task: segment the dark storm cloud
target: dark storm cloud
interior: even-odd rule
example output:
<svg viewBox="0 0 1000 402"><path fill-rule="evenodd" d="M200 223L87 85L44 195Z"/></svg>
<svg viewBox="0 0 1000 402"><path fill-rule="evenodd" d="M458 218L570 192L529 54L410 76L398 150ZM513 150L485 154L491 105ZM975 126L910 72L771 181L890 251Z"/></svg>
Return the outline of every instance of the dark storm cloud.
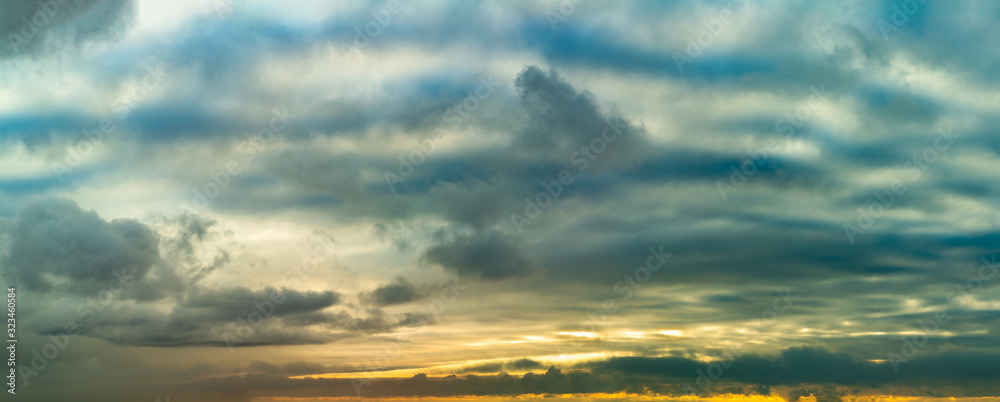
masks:
<svg viewBox="0 0 1000 402"><path fill-rule="evenodd" d="M529 126L513 138L512 152L538 153L545 157L556 156L561 163L576 150L585 146L590 146L590 142L603 134L605 138L619 136L601 160L605 165L610 159L636 158L645 140L642 130L633 126L616 113L605 113L598 107L596 98L590 92L577 90L552 70L545 72L536 66L529 66L519 73L515 82L522 104L530 116Z"/></svg>
<svg viewBox="0 0 1000 402"><path fill-rule="evenodd" d="M397 277L393 282L380 286L373 291L362 294L362 298L370 301L378 306L389 306L407 303L418 299L421 295L416 285L412 284L402 277Z"/></svg>
<svg viewBox="0 0 1000 402"><path fill-rule="evenodd" d="M748 280L771 282L777 277L785 281L803 279L811 275L900 275L921 273L916 268L895 266L886 262L895 256L901 258L939 258L955 262L977 260L977 252L963 251L962 247L942 245L935 236L887 236L873 235L865 241L866 247L845 247L843 234L838 225L809 219L781 218L769 215L731 213L728 218L735 227L746 227L747 231L740 230L724 234L700 228L698 223L716 213L710 209L702 210L691 208L687 217L663 219L648 217L643 220L627 220L611 226L603 216L579 218L571 227L580 231L603 230L603 236L593 242L577 239L551 239L525 252L540 259L549 270L549 275L560 280L589 280L607 282L645 261L651 245L667 244L671 250L679 251L670 264L678 269L656 274L652 280L668 282L685 281L732 283ZM944 257L950 251L963 253L963 258ZM657 228L643 235L636 235L643 228ZM949 273L942 267L938 267L941 274Z"/></svg>
<svg viewBox="0 0 1000 402"><path fill-rule="evenodd" d="M562 169L569 168L596 171L594 167L615 166L625 169L641 160L649 147L644 130L614 110L600 107L592 94L574 88L554 71L543 72L539 67L529 66L519 73L515 81L520 103L516 110L499 109L503 116L526 114L529 118L527 126L513 134L513 144L499 153L494 151L434 156L427 160L403 183L396 194L389 192L383 180L362 178L377 178L365 172L396 171L398 160L347 152L335 153L311 149L295 149L267 157L267 169L306 191L320 191L333 195L335 202L326 206L351 213L346 216L368 216L409 219L422 214L440 214L459 225L468 225L481 231L502 221L516 208L525 194L536 192L539 181L556 177ZM594 139L610 138L614 141L596 162L579 150L591 146ZM689 172L697 170L701 162L689 159L690 163L676 162L677 169ZM509 124L504 118L499 123L483 121L484 127L501 129ZM442 127L442 121L433 121L429 127ZM600 188L591 188L590 194L600 193ZM740 157L733 156L729 160L736 163ZM253 203L265 200L240 200ZM580 185L581 191L587 191L586 185Z"/></svg>
<svg viewBox="0 0 1000 402"><path fill-rule="evenodd" d="M82 296L94 296L105 290L122 299L150 301L181 294L191 285L229 262L230 256L226 250L221 250L209 264L201 265L194 255L204 242L214 235L213 220L200 216L183 214L167 220L171 232L165 236L149 225L133 219L104 220L93 211L84 211L73 201L61 198L50 198L28 203L5 233L9 242L3 264L5 273L28 290L44 293L72 294ZM179 273L181 268L190 268L189 279Z"/></svg>
<svg viewBox="0 0 1000 402"><path fill-rule="evenodd" d="M55 1L6 1L0 4L3 16L0 20L0 31L5 37L0 49L0 53L4 58L41 56L57 52L69 47L79 48L88 43L110 41L119 39L131 28L134 12L134 0L59 0Z"/></svg>
<svg viewBox="0 0 1000 402"><path fill-rule="evenodd" d="M641 182L659 183L673 181L710 181L728 177L732 172L732 167L740 165L748 158L747 154L727 153L697 149L668 149L638 162L634 168L620 173L619 179L631 179ZM778 186L785 184L800 186L823 186L822 180L828 180L824 167L804 161L776 156L771 156L757 167L758 173L754 174L754 179Z"/></svg>
<svg viewBox="0 0 1000 402"><path fill-rule="evenodd" d="M114 283L114 288L119 289L124 281L120 278L143 278L159 259L158 235L143 223L130 219L103 220L94 211L84 211L73 201L66 199L47 199L35 203L21 212L10 234L11 239L4 262L5 272L27 289L42 292L67 292L93 296L99 290L107 289Z"/></svg>
<svg viewBox="0 0 1000 402"><path fill-rule="evenodd" d="M400 314L388 314L375 308L356 315L343 311L332 312L328 308L338 303L340 296L332 291L318 292L268 288L256 291L239 287L226 289L193 290L191 295L177 303L167 315L150 308L124 305L116 306L98 316L93 325L83 328L83 334L118 344L161 347L214 346L239 347L273 345L323 344L363 334L389 333L400 327L413 327L431 324L434 318L423 312L408 312ZM241 336L241 342L234 343L225 334ZM251 322L253 314L261 315L264 320ZM246 328L253 328L249 336L245 335Z"/></svg>
<svg viewBox="0 0 1000 402"><path fill-rule="evenodd" d="M731 366L723 370L725 379L738 382L769 385L824 384L879 386L889 384L929 380L959 380L1000 379L1000 369L989 363L997 357L995 352L984 353L952 352L937 354L918 355L907 362L898 364L898 374L890 362L878 363L862 360L848 354L831 352L817 347L799 347L783 350L779 356L742 355L732 360ZM664 357L653 358L639 357L621 357L589 365L595 373L610 372L637 375L648 375L673 380L688 378L693 382L698 376L698 371L708 372L710 364L682 358ZM727 356L724 364L731 364Z"/></svg>
<svg viewBox="0 0 1000 402"><path fill-rule="evenodd" d="M451 241L431 247L424 252L423 259L427 262L440 265L446 269L462 275L467 275L488 280L501 280L506 278L531 274L534 270L535 265L528 259L510 237L496 230L489 230L469 235L461 235Z"/></svg>
<svg viewBox="0 0 1000 402"><path fill-rule="evenodd" d="M302 291L295 289L266 287L256 290L241 286L218 288L197 285L202 278L229 262L229 252L220 249L210 264L202 265L194 255L203 248L206 241L225 234L215 228L216 221L198 215L184 214L165 219L159 227L165 235L138 221L127 219L104 220L92 211L85 211L68 199L43 199L28 205L14 221L3 220L4 275L23 290L56 297L57 301L27 326L43 334L61 333L67 318L78 323L82 335L105 340L118 344L170 347L196 345L226 346L223 334L237 330L240 316L245 320L255 312L266 316L265 325L241 346L326 343L357 334L386 333L399 327L428 325L434 318L420 311L389 314L375 308L356 315L343 311L323 311L340 303L342 296L334 291ZM384 305L398 304L420 295L415 286L409 295L405 292L413 284L398 282L377 293L376 299ZM176 301L168 314L146 303ZM91 297L76 305L66 296ZM177 270L192 266L187 279ZM95 302L94 297L105 293L112 297ZM315 325L323 326L322 330L308 329Z"/></svg>
<svg viewBox="0 0 1000 402"><path fill-rule="evenodd" d="M271 315L280 316L320 310L338 303L341 296L333 291L311 292L305 292L284 288L280 289L266 288L256 291L241 287L224 289L196 290L189 294L181 304L182 308L201 309L224 320L228 320L232 317L247 314L254 303L274 297L283 301L276 304Z"/></svg>

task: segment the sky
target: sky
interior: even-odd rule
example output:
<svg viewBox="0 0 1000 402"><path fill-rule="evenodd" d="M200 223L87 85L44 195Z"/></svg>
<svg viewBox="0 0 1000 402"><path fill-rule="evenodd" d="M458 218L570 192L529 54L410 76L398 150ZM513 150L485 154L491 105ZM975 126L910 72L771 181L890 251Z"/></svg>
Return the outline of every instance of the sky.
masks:
<svg viewBox="0 0 1000 402"><path fill-rule="evenodd" d="M3 389L12 400L151 401L404 400L408 401L629 400L792 402L997 401L1000 396L1000 269L999 256L1000 124L1000 2L913 0L805 2L769 0L668 1L504 1L8 0L0 2L0 269L8 294L9 376Z"/></svg>

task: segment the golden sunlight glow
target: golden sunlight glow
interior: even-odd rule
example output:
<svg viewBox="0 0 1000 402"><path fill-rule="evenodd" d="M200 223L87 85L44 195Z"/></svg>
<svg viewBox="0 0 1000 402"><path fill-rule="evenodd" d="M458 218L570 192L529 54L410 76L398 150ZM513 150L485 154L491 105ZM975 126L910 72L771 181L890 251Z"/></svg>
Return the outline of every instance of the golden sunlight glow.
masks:
<svg viewBox="0 0 1000 402"><path fill-rule="evenodd" d="M699 402L787 402L778 395L754 395L724 394L706 398L702 398L694 396L684 396L674 397L655 395L623 393L565 394L552 395L534 394L527 394L515 396L473 396L451 397L399 398L365 398L375 401L387 401L402 402L407 401L442 402L477 401L485 402L500 401L549 401L553 400L622 401L676 401ZM260 402L267 401L288 401L292 400L311 401L337 401L358 400L353 397L338 397L336 398L263 398L255 400ZM804 402L816 402L804 397L798 400Z"/></svg>
<svg viewBox="0 0 1000 402"><path fill-rule="evenodd" d="M556 335L561 335L579 337L594 338L598 338L600 335L594 332L577 331L575 332L560 332Z"/></svg>
<svg viewBox="0 0 1000 402"><path fill-rule="evenodd" d="M470 396L448 397L396 397L384 398L370 397L364 399L381 402L455 402L470 401L483 402L520 401L539 402L557 400L565 400L597 402L608 401L666 401L689 402L788 402L779 395L759 395L725 394L704 398L691 395L681 396L669 396L623 393L563 394L554 395L528 394L513 396ZM945 398L881 395L846 395L842 397L842 402L999 402L1000 398L994 397ZM279 397L254 398L254 402L278 401L357 401L358 397L329 397L307 398ZM816 402L817 398L812 395L797 398L797 402Z"/></svg>

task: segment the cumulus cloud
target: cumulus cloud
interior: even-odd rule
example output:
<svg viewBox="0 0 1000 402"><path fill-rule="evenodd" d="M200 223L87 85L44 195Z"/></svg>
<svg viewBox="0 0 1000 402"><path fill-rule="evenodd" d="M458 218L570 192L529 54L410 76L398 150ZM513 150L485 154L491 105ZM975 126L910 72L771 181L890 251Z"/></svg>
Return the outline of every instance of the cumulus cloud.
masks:
<svg viewBox="0 0 1000 402"><path fill-rule="evenodd" d="M43 55L61 51L65 48L78 48L90 43L116 40L122 38L133 23L135 2L131 0L75 0L71 1L13 1L5 2L1 5L4 9L4 19L0 21L0 31L5 33L5 40L0 49L0 54L9 57L27 57Z"/></svg>
<svg viewBox="0 0 1000 402"><path fill-rule="evenodd" d="M201 309L209 309L213 315L226 319L246 312L248 306L252 306L254 302L260 302L274 298L279 300L270 314L277 316L321 310L325 308L336 304L340 299L340 295L332 291L312 292L303 292L292 289L282 288L283 289L267 288L256 291L241 287L225 289L196 290L188 294L181 306L188 308Z"/></svg>
<svg viewBox="0 0 1000 402"><path fill-rule="evenodd" d="M728 344L749 345L712 390L834 400L853 390L916 395L996 395L992 365L1000 332L995 258L1000 144L996 131L998 5L976 2L921 2L898 24L900 1L822 3L754 2L586 3L556 22L549 19L562 3L433 3L393 13L377 2L346 5L243 2L220 19L211 6L178 4L169 14L129 1L0 2L5 43L0 44L8 86L0 87L0 261L4 276L23 291L25 356L62 332L67 320L87 323L39 380L39 400L146 398L80 373L102 373L193 400L356 395L349 379L290 379L295 375L364 371L341 362L368 362L388 342L405 351L374 370L429 368L426 376L377 380L371 395L400 396L585 392L676 392ZM135 88L149 59L160 60L167 78L61 180L52 172L111 113L108 109ZM877 361L942 311L951 318L896 375ZM750 343L742 329L773 302L775 288L801 296L768 333ZM268 315L239 346L253 346L252 353L228 355L224 335L238 332L255 312ZM549 357L577 339L580 356L616 356L548 369ZM392 20L364 46L353 46L359 28L389 14ZM554 199L522 228L510 225L541 193ZM196 213L177 213L196 189L219 188ZM317 261L310 235L337 237L328 260ZM107 301L96 299L117 275L128 275L131 283ZM433 373L488 373L531 370L537 374L435 377ZM277 110L287 117L286 128L263 141ZM699 35L719 28L711 43L692 53ZM430 285L458 275L460 292ZM732 13L732 23L712 25L724 10ZM138 368L150 361L164 369ZM845 233L845 223L864 229Z"/></svg>
<svg viewBox="0 0 1000 402"><path fill-rule="evenodd" d="M420 294L417 286L409 282L404 277L398 277L391 283L383 285L368 293L362 294L363 298L370 301L378 306L389 306L407 303L415 300L419 298Z"/></svg>
<svg viewBox="0 0 1000 402"><path fill-rule="evenodd" d="M117 304L107 308L107 313L102 312L81 331L84 335L126 345L167 347L202 346L237 347L276 345L322 344L367 334L389 333L398 328L423 326L433 322L433 316L422 312L408 312L397 314L389 314L377 309L365 311L357 315L344 310L331 312L330 307L337 305L342 296L332 291L301 291L284 288L266 288L258 290L237 287L222 289L194 289L166 314L148 305Z"/></svg>
<svg viewBox="0 0 1000 402"><path fill-rule="evenodd" d="M4 262L6 272L27 289L42 292L67 292L92 295L124 276L143 278L159 259L158 235L146 225L134 219L118 219L107 221L101 218L94 211L84 211L73 201L66 199L48 199L36 203L22 211L12 229L7 255Z"/></svg>
<svg viewBox="0 0 1000 402"><path fill-rule="evenodd" d="M512 151L535 153L549 157L556 157L561 162L573 159L573 163L578 163L573 153L587 155L576 150L590 148L600 149L601 163L607 165L609 160L616 160L620 162L641 160L639 153L646 142L642 129L634 127L617 112L602 112L595 96L590 92L577 90L552 69L547 72L536 66L529 66L520 72L514 82L524 108L530 116L529 126L513 138ZM594 147L591 142L602 140L606 145ZM591 161L595 159L591 156L586 156ZM613 146L607 143L613 141ZM593 151L587 154L598 153Z"/></svg>
<svg viewBox="0 0 1000 402"><path fill-rule="evenodd" d="M534 266L513 241L510 237L496 230L487 230L476 234L459 236L449 242L437 245L426 250L422 258L429 263L436 264L461 275L467 275L488 280L500 280L512 277L528 275L532 273Z"/></svg>

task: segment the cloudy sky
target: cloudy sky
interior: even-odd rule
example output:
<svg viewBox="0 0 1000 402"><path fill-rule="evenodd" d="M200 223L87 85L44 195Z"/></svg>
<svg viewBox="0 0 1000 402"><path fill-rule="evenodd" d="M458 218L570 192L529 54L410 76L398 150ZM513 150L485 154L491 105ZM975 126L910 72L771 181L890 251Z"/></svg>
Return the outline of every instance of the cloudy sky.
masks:
<svg viewBox="0 0 1000 402"><path fill-rule="evenodd" d="M447 400L619 400L876 401L890 398L987 400L1000 396L1000 272L999 262L1000 104L1000 3L981 1L916 0L811 2L748 0L644 2L552 1L542 2L393 0L368 2L221 0L161 1L9 0L0 3L0 270L16 301L16 398L35 401L207 401L336 400L353 397Z"/></svg>

